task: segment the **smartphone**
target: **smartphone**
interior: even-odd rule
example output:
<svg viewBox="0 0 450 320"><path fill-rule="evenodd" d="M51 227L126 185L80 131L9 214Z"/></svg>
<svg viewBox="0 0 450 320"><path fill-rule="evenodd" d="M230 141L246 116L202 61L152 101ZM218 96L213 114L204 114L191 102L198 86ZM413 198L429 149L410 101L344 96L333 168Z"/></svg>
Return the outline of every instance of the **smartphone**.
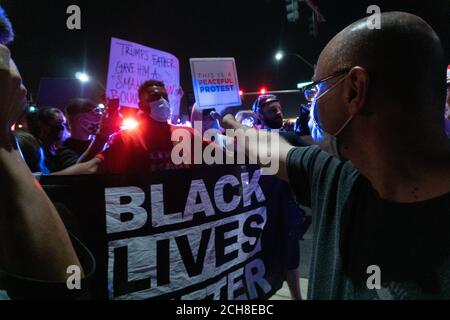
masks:
<svg viewBox="0 0 450 320"><path fill-rule="evenodd" d="M119 111L120 105L120 99L112 99L108 101L106 111L112 114L113 114Z"/></svg>

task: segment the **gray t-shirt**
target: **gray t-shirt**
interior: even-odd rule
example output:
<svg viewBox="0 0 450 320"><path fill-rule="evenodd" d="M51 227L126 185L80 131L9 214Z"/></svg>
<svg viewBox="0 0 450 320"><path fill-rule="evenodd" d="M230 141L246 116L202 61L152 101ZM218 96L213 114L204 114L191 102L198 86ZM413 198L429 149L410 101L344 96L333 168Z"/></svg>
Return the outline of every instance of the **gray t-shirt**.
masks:
<svg viewBox="0 0 450 320"><path fill-rule="evenodd" d="M351 300L394 299L450 299L450 193L439 198L412 204L393 203L380 198L367 179L358 172L351 162L342 162L322 151L318 147L295 148L288 154L288 172L291 185L300 203L313 209L315 222L313 255L310 273L309 300L331 300L347 299Z"/></svg>

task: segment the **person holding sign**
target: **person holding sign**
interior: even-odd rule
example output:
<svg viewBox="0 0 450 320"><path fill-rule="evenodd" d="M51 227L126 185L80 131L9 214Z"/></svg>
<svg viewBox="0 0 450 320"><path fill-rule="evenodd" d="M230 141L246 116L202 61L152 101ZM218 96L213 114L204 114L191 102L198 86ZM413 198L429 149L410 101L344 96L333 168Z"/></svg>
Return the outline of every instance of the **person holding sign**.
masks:
<svg viewBox="0 0 450 320"><path fill-rule="evenodd" d="M445 101L445 64L442 45L434 30L419 17L404 12L386 12L381 15L382 30L370 30L365 19L355 22L333 38L320 55L313 83L305 89L305 96L312 104L312 134L321 146L295 148L284 141L280 142L278 161L280 166L278 176L289 182L300 203L312 207L316 220L309 292L310 300L433 299L450 299L450 142L445 134L442 117ZM215 114L222 126L231 129L243 128L231 114ZM265 139L258 145L245 145L246 152L260 157L261 149L265 150ZM260 132L266 138L277 139L277 133ZM420 82L407 80L421 78Z"/></svg>
<svg viewBox="0 0 450 320"><path fill-rule="evenodd" d="M58 174L63 175L92 174L138 174L175 169L179 169L192 167L193 161L188 164L175 165L172 160L172 151L176 143L172 141L172 135L175 130L179 130L189 134L192 141L200 139L200 146L205 147L211 143L194 134L193 128L185 128L173 126L167 123L171 116L172 110L164 83L152 79L143 83L139 89L139 100L138 127L133 130L125 130L120 132L113 137L109 147L103 152L88 162L76 165ZM194 143L192 143L192 150L188 156L194 158Z"/></svg>

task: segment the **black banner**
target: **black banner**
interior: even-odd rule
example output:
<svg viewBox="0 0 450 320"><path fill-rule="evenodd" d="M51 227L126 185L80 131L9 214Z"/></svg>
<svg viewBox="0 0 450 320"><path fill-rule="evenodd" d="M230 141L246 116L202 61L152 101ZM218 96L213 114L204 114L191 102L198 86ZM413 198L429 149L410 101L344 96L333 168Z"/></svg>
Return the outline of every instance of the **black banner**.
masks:
<svg viewBox="0 0 450 320"><path fill-rule="evenodd" d="M96 258L97 269L91 281L91 294L94 299L128 300L168 299L179 300L254 300L267 299L280 289L284 280L283 258L279 256L283 245L282 197L278 179L261 175L261 170L256 167L234 166L222 166L203 169L168 171L145 176L104 176L42 177L41 183L57 207L68 228L85 242Z"/></svg>

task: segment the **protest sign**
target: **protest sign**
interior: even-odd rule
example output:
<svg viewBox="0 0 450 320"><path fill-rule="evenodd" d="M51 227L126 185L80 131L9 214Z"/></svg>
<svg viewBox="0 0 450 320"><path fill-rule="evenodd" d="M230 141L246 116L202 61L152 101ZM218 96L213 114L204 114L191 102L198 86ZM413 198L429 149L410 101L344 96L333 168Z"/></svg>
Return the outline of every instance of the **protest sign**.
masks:
<svg viewBox="0 0 450 320"><path fill-rule="evenodd" d="M284 278L283 268L273 266L283 259L277 256L285 245L276 242L285 233L277 227L283 224L276 221L283 218L276 203L276 185L272 182L277 178L261 176L261 170L255 167L223 166L203 169L177 170L158 173L143 177L108 176L82 177L43 177L41 183L61 213L69 229L85 242L96 258L97 270L91 281L92 285L91 292L94 299L127 300L169 299L182 300L212 299L217 300L254 300L270 298L282 285ZM77 223L70 223L72 217L77 217Z"/></svg>
<svg viewBox="0 0 450 320"><path fill-rule="evenodd" d="M197 105L199 109L221 109L227 107L241 106L242 102L239 92L240 90L236 66L234 58L196 58L190 60L194 91Z"/></svg>
<svg viewBox="0 0 450 320"><path fill-rule="evenodd" d="M169 53L120 39L112 38L111 43L110 56L107 83L107 97L111 99L120 99L120 105L125 107L138 108L138 90L141 84L147 80L156 80L164 82L167 91L174 115L179 115L181 95L179 63L178 59L173 55Z"/></svg>

